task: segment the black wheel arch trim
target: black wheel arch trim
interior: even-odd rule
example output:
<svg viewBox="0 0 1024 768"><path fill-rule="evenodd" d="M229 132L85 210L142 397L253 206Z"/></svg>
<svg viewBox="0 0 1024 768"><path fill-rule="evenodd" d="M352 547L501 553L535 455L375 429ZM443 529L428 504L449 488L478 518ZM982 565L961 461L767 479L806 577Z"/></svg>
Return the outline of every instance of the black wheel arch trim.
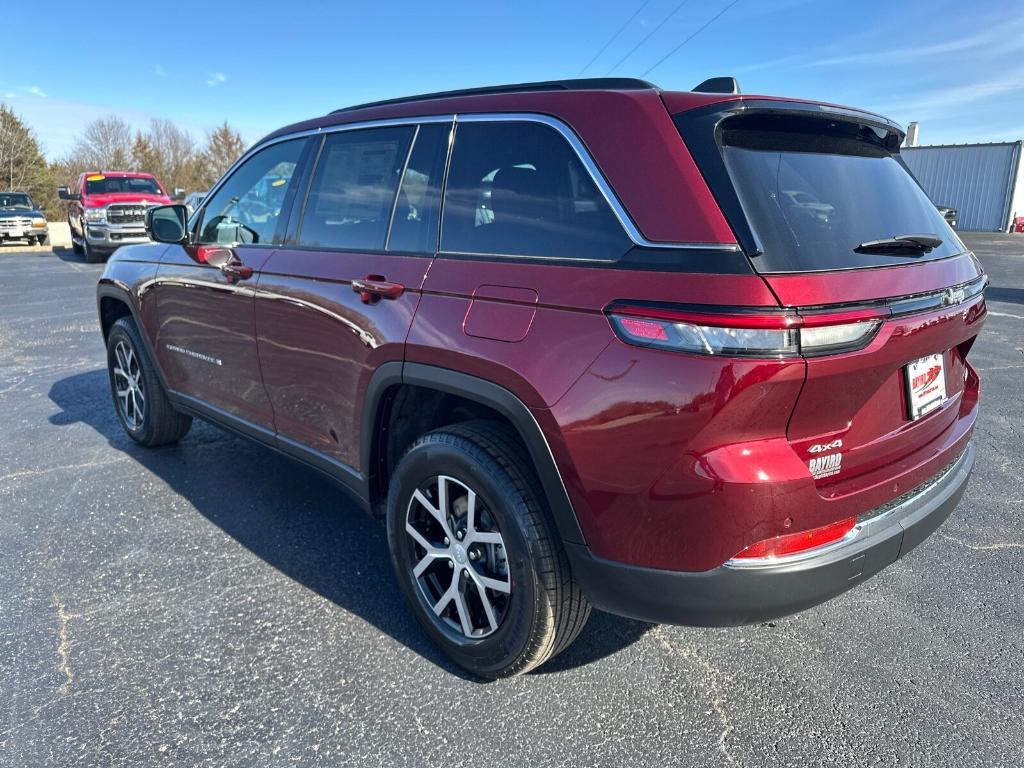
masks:
<svg viewBox="0 0 1024 768"><path fill-rule="evenodd" d="M103 330L103 313L102 308L104 299L114 299L127 306L130 314L155 371L164 390L169 393L171 391L145 327L138 314L138 308L130 292L119 284L103 277L97 287L97 309L98 317L105 344L108 336Z"/></svg>
<svg viewBox="0 0 1024 768"><path fill-rule="evenodd" d="M380 438L380 419L388 390L396 385L405 384L434 389L463 397L491 408L508 420L523 440L539 478L560 537L563 541L578 544L586 543L554 456L541 428L529 408L512 392L496 383L454 370L427 364L395 361L381 365L370 379L364 400L361 443L360 448L361 464L369 478L369 487L373 487L374 456L379 455L377 442Z"/></svg>

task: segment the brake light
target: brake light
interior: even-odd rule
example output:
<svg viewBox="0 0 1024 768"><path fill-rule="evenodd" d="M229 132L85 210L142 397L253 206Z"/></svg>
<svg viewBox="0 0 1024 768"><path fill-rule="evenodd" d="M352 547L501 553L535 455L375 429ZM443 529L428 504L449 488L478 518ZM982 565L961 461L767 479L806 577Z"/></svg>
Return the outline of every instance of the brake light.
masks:
<svg viewBox="0 0 1024 768"><path fill-rule="evenodd" d="M753 357L780 357L811 356L860 349L870 341L889 312L885 307L831 312L810 312L803 314L796 311L736 310L718 311L714 308L693 307L677 308L615 302L607 311L614 330L623 341L635 345L702 354Z"/></svg>
<svg viewBox="0 0 1024 768"><path fill-rule="evenodd" d="M775 559L806 552L840 541L850 534L856 526L856 517L851 517L840 521L816 528L796 533L783 535L760 541L748 547L732 559Z"/></svg>

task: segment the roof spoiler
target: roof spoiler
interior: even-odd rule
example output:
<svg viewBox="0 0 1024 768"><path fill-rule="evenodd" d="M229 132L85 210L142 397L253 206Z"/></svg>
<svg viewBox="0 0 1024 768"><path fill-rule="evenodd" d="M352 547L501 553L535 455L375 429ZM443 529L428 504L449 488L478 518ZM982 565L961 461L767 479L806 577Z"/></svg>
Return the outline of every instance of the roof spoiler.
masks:
<svg viewBox="0 0 1024 768"><path fill-rule="evenodd" d="M740 94L740 88L737 80L733 77L716 77L705 80L691 90L692 92L709 93Z"/></svg>

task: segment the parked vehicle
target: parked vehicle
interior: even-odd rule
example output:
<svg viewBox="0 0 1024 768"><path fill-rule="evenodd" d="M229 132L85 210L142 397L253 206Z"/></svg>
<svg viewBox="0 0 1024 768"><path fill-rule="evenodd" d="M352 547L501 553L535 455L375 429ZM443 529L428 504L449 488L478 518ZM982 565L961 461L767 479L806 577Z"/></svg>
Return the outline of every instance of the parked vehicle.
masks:
<svg viewBox="0 0 1024 768"><path fill-rule="evenodd" d="M957 210L949 206L937 205L937 209L951 228L956 229L957 227Z"/></svg>
<svg viewBox="0 0 1024 768"><path fill-rule="evenodd" d="M196 211L201 204L207 193L204 191L202 192L194 192L190 193L184 198L183 202L188 212L189 216Z"/></svg>
<svg viewBox="0 0 1024 768"><path fill-rule="evenodd" d="M44 214L26 193L14 192L0 192L0 241L24 239L31 243L41 245L49 242L48 235L48 224Z"/></svg>
<svg viewBox="0 0 1024 768"><path fill-rule="evenodd" d="M986 316L984 271L898 160L903 130L885 118L855 109L734 93L669 92L637 80L611 79L528 84L424 96L352 107L273 133L255 145L213 189L190 220L183 205L149 209L147 230L160 245L123 247L110 261L97 289L116 414L133 440L151 447L180 440L198 415L322 470L384 521L398 583L422 628L458 663L482 676L516 675L537 666L573 642L593 606L648 621L720 626L763 621L813 606L867 580L918 545L947 518L963 493L976 457L970 439L978 412L979 378L967 358Z"/></svg>
<svg viewBox="0 0 1024 768"><path fill-rule="evenodd" d="M173 202L162 186L151 174L116 171L98 171L81 174L73 192L66 187L58 187L59 198L68 201L68 221L71 233L73 253L85 255L85 260L90 263L103 261L116 249L125 244L149 242L144 225L145 211L149 206L167 204ZM179 197L184 191L176 189L173 196Z"/></svg>

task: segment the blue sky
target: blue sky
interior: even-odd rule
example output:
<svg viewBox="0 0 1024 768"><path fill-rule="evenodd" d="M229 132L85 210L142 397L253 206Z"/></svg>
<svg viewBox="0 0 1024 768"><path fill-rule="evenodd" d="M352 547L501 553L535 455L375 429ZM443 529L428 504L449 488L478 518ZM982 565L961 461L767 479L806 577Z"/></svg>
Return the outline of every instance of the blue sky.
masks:
<svg viewBox="0 0 1024 768"><path fill-rule="evenodd" d="M441 89L576 76L610 40L608 47L582 75L642 76L667 89L685 90L709 76L733 74L747 93L767 93L837 102L879 111L903 123L920 120L922 144L1024 139L1024 7L1019 2L786 0L628 0L555 3L548 1L429 3L264 2L260 0L210 0L206 2L134 3L102 11L88 2L60 2L40 34L5 35L0 61L0 97L34 128L50 158L66 152L83 124L113 112L141 128L153 117L171 118L200 137L226 119L251 142L276 127L348 104Z"/></svg>

